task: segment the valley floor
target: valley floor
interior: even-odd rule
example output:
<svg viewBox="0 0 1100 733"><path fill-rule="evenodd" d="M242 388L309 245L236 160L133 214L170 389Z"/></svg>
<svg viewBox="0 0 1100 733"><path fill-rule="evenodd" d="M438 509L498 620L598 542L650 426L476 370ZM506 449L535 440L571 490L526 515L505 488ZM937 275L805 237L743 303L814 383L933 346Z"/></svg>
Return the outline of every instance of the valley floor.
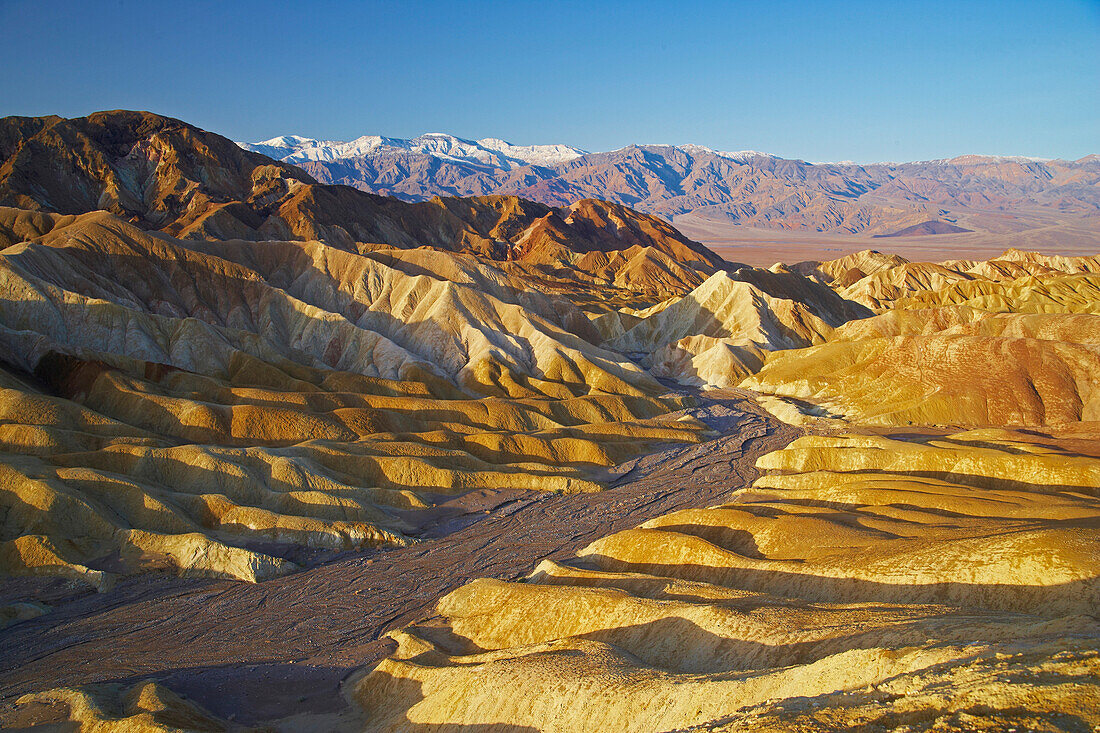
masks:
<svg viewBox="0 0 1100 733"><path fill-rule="evenodd" d="M301 713L332 713L347 705L340 693L340 682L355 669L370 667L394 650L394 643L382 635L431 615L439 598L477 578L515 579L527 574L542 559L565 559L596 539L678 510L712 505L756 480L756 459L786 445L801 432L769 415L743 390L726 389L699 394L700 406L686 411L719 432L720 437L697 446L676 446L623 464L611 489L599 493L559 494L532 491L472 492L435 511L421 526L421 542L410 547L355 554L297 573L258 584L145 575L129 578L107 593L52 599L42 589L66 584L39 578L7 583L3 603L36 596L53 606L49 614L0 630L0 727L44 722L57 712L34 706L17 710L12 704L19 695L51 687L155 679L219 716L245 724Z"/></svg>
<svg viewBox="0 0 1100 733"><path fill-rule="evenodd" d="M912 261L937 261L957 259L993 259L1010 247L1038 251L1048 255L1077 256L1095 254L1100 240L1100 225L1095 218L1070 222L1056 221L1029 221L1030 228L1012 232L1013 221L1000 221L1001 231L977 231L965 233L888 237L794 230L768 229L740 225L691 213L674 217L674 224L678 230L730 261L766 268L777 262L791 263L816 260L831 260L863 250L873 249L898 255ZM1012 219L1001 211L998 219Z"/></svg>

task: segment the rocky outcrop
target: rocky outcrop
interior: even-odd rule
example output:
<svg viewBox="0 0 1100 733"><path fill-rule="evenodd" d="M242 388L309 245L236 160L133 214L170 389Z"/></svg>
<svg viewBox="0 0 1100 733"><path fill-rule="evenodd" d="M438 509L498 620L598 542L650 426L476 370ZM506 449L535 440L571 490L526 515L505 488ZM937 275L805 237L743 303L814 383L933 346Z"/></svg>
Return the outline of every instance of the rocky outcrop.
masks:
<svg viewBox="0 0 1100 733"><path fill-rule="evenodd" d="M409 544L416 525L410 514L443 496L479 489L515 488L567 492L599 490L593 470L617 463L652 441L696 440L705 427L693 420L665 423L656 418L682 405L635 363L568 332L562 324L587 319L570 304L529 290L515 277L476 260L430 250L375 250L365 257L315 242L200 242L150 234L103 211L76 217L54 217L45 234L0 252L0 339L5 367L0 375L0 502L6 518L0 544L0 569L9 574L56 574L105 588L118 574L152 569L253 580L291 571L321 552Z"/></svg>
<svg viewBox="0 0 1100 733"><path fill-rule="evenodd" d="M604 344L610 348L631 356L649 368L654 375L673 379L690 386L730 387L761 367L765 352L802 347L822 342L837 324L869 314L866 309L838 297L826 287L801 276L787 273L779 274L751 268L742 268L733 273L719 272L686 295L643 317L637 317Z"/></svg>
<svg viewBox="0 0 1100 733"><path fill-rule="evenodd" d="M782 412L787 419L798 419L799 412L883 425L930 424L964 426L1014 425L1039 426L1100 420L1100 334L1098 262L1095 257L1054 258L1009 251L1001 258L987 262L904 263L877 267L855 281L833 283L841 295L881 310L880 316L850 322L829 333L826 343L770 355L762 369L745 380L741 386L784 399L798 409ZM844 270L848 263L824 264L814 269L826 276Z"/></svg>
<svg viewBox="0 0 1100 733"><path fill-rule="evenodd" d="M1006 726L1047 723L1056 731L1066 709L1096 723L1098 623L1089 613L1100 598L1094 567L1100 552L1093 527L1100 513L1096 490L1100 480L1094 434L1057 436L995 430L902 440L868 436L806 437L759 460L770 473L719 506L678 512L596 541L567 563L543 562L524 582L476 581L442 599L438 618L395 632L396 653L353 684L351 697L383 731L434 725L498 726L502 729L561 731L613 727L620 730L775 730L798 718L817 722L810 730L888 720L905 710L938 730L972 730L966 708Z"/></svg>
<svg viewBox="0 0 1100 733"><path fill-rule="evenodd" d="M146 230L159 230L174 237L198 240L316 240L353 253L381 245L406 249L425 246L502 261L519 261L527 267L574 270L589 281L606 279L627 288L681 294L727 263L703 246L689 240L664 221L606 201L580 200L560 210L512 196L493 195L476 198L437 198L413 204L339 185L322 185L299 169L241 149L227 139L176 120L144 112L100 112L84 118L5 118L0 121L0 206L72 215L103 209ZM41 220L25 213L0 232L9 245L41 231ZM622 272L609 273L608 259L631 261Z"/></svg>

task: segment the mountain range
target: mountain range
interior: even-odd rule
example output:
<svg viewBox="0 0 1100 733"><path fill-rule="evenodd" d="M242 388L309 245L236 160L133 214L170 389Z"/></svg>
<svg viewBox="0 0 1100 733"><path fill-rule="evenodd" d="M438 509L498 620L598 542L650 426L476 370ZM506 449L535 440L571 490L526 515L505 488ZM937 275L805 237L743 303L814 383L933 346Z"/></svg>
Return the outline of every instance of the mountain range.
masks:
<svg viewBox="0 0 1100 733"><path fill-rule="evenodd" d="M412 139L403 139L378 136L364 136L348 142L316 140L294 135L283 136L257 143L238 143L242 148L290 163L313 161L332 161L365 156L382 149L403 150L455 162L481 166L491 169L508 170L525 165L553 166L587 154L584 150L560 144L525 146L518 146L499 139L490 138L474 141L466 140L443 133L428 133Z"/></svg>
<svg viewBox="0 0 1100 733"><path fill-rule="evenodd" d="M84 435L71 441L40 438L60 464L43 464L0 435L0 573L64 576L105 589L119 576L163 564L184 573L252 580L293 572L309 548L401 547L420 531L416 513L440 496L474 489L525 488L572 493L599 490L601 473L651 442L699 442L708 429L689 415L666 416L690 405L618 348L646 356L701 332L721 351L726 337L756 367L767 350L820 343L829 329L870 312L807 275L734 266L656 218L613 203L584 199L561 209L505 195L409 202L318 182L300 169L242 149L220 135L150 112L115 111L74 118L0 118L0 416L20 413L30 422L13 429L27 437L41 421ZM56 475L68 454L92 450L103 460L77 491ZM117 551L120 560L105 571L96 560ZM670 315L653 324L646 318L667 309ZM114 474L135 482L120 490ZM672 368L657 376L684 377Z"/></svg>
<svg viewBox="0 0 1100 733"><path fill-rule="evenodd" d="M257 143L238 143L242 147L300 167L320 182L348 185L370 192L418 202L436 196L513 195L552 206L564 206L586 198L604 199L669 219L687 213L758 227L844 233L890 234L932 222L931 231L943 231L943 225L974 231L1014 231L1069 220L1086 220L1088 227L1100 228L1100 157L1092 155L1073 161L1006 156L966 155L948 159L906 163L811 163L754 151L722 152L698 145L631 145L614 151L590 153L567 145L515 146L498 139L469 140L435 132L409 140L368 136L349 142L320 141L289 135Z"/></svg>
<svg viewBox="0 0 1100 733"><path fill-rule="evenodd" d="M1094 161L971 160L927 165L935 180L882 171L683 148L636 148L596 155L429 137L404 148L362 139L348 148L467 168L505 177L540 171L545 201L498 193L407 202L337 184L184 122L145 112L113 111L78 117L0 118L0 728L10 730L622 731L1100 730L1100 258L1008 250L992 259L907 260L894 249L908 237L975 238L950 227L1025 226L1064 215L1088 222ZM699 200L718 197L719 175L742 176L730 201L778 199L770 226L805 227L823 212L891 210L918 219L876 250L759 268L728 262L659 216L595 197L570 200L585 180L605 199L623 198L624 185L679 196L690 168ZM332 165L323 146L292 139L304 167ZM937 196L970 213L918 220ZM547 168L527 161L556 155L577 156ZM610 155L623 167L597 172Z"/></svg>
<svg viewBox="0 0 1100 733"><path fill-rule="evenodd" d="M184 239L319 240L348 251L385 246L404 248L424 246L479 255L500 261L523 260L531 264L555 262L563 255L625 251L637 246L658 253L673 268L700 263L711 272L724 261L663 221L609 202L580 200L560 209L506 195L464 199L440 198L415 203L320 183L301 169L240 148L227 139L177 120L145 112L97 112L84 118L10 117L0 120L0 206L68 214L105 210L144 229ZM18 242L25 233L4 232L0 226L0 241Z"/></svg>

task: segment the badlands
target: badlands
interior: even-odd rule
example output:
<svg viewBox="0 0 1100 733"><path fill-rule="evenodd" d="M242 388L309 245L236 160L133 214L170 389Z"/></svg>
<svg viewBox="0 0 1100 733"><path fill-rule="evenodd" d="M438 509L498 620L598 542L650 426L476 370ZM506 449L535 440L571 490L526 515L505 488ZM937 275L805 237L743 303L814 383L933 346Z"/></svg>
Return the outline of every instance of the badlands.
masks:
<svg viewBox="0 0 1100 733"><path fill-rule="evenodd" d="M1100 245L1054 255L1011 249L990 258L926 261L871 250L762 268L727 262L662 219L590 197L558 206L502 195L406 202L332 184L177 120L133 111L77 117L0 119L0 727L31 730L712 731L1095 731L1100 719Z"/></svg>

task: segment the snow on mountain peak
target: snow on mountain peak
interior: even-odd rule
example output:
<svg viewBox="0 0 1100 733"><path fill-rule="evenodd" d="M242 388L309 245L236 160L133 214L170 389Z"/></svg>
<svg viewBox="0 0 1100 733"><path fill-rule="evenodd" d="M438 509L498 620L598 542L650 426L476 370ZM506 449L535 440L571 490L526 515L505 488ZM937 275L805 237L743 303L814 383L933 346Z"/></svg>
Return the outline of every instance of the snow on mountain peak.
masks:
<svg viewBox="0 0 1100 733"><path fill-rule="evenodd" d="M756 157L773 158L779 157L772 154L760 151L752 150L741 150L739 151L714 151L716 155L724 158L741 161Z"/></svg>
<svg viewBox="0 0 1100 733"><path fill-rule="evenodd" d="M299 163L309 161L329 161L361 157L384 151L401 151L430 155L439 159L485 167L498 170L511 170L525 165L556 166L588 154L585 150L562 144L530 145L516 145L500 138L485 138L475 141L440 132L428 132L411 139L390 138L374 135L363 136L349 142L317 140L295 135L282 136L256 143L238 143L242 148L261 153L288 163ZM730 151L719 151L700 145L688 144L675 147L691 155L710 154L740 162L757 157L775 158L770 154L752 150ZM622 150L647 146L632 145Z"/></svg>
<svg viewBox="0 0 1100 733"><path fill-rule="evenodd" d="M1018 156L983 154L964 154L941 162L949 164L999 163L1009 162L1022 163L1044 163L1049 162L1053 159L1048 158L1029 156Z"/></svg>
<svg viewBox="0 0 1100 733"><path fill-rule="evenodd" d="M260 145L276 147L288 147L299 146L305 144L318 142L318 141L298 135L284 135L257 143L255 145Z"/></svg>
<svg viewBox="0 0 1100 733"><path fill-rule="evenodd" d="M525 164L532 164L546 166L551 166L566 162L587 154L584 150L562 144L552 144L527 146L517 145L495 138L486 138L476 141L481 146L491 150L495 150L513 160L521 161Z"/></svg>
<svg viewBox="0 0 1100 733"><path fill-rule="evenodd" d="M551 166L566 162L586 154L584 150L561 144L519 146L494 137L476 141L463 139L446 133L424 133L413 139L388 138L379 136L364 136L348 142L317 140L294 135L282 136L256 143L236 143L242 148L290 163L313 161L329 161L366 156L376 151L389 150L426 154L446 160L504 170L509 170L529 164Z"/></svg>
<svg viewBox="0 0 1100 733"><path fill-rule="evenodd" d="M694 156L704 154L708 154L740 162L744 162L754 157L775 158L779 157L772 154L753 150L729 151L721 151L705 146L690 143L681 145L655 144L641 145L635 144L621 148L616 152L649 147L673 148Z"/></svg>

